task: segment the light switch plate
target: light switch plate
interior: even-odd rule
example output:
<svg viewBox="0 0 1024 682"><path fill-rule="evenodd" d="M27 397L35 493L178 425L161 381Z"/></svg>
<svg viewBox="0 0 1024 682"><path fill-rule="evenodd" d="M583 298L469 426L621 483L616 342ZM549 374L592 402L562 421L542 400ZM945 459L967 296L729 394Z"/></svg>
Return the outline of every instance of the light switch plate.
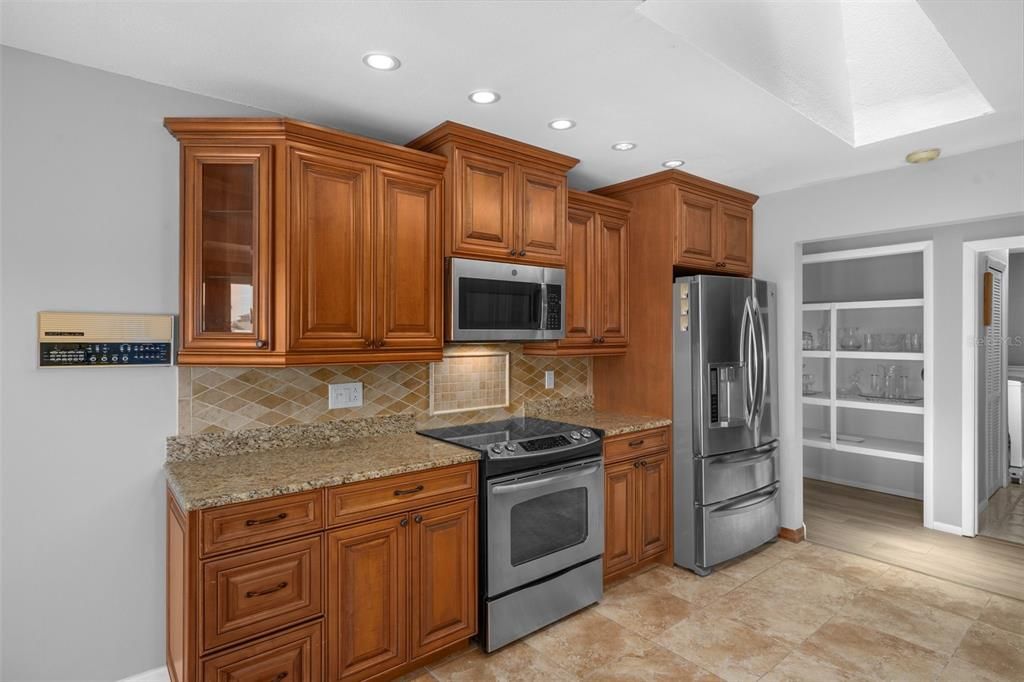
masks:
<svg viewBox="0 0 1024 682"><path fill-rule="evenodd" d="M329 384L329 409L359 407L363 405L363 385L360 381L351 383L335 384Z"/></svg>
<svg viewBox="0 0 1024 682"><path fill-rule="evenodd" d="M555 385L555 374L553 370L545 370L545 389L553 389Z"/></svg>

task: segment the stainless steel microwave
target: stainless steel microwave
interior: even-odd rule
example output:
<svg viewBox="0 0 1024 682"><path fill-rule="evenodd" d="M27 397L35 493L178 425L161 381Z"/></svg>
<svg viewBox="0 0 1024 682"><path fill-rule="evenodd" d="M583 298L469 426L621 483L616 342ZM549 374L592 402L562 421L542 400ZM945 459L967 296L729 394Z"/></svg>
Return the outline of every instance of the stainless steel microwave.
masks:
<svg viewBox="0 0 1024 682"><path fill-rule="evenodd" d="M564 337L565 269L456 258L446 260L448 304L448 339L454 341L521 341L556 340Z"/></svg>

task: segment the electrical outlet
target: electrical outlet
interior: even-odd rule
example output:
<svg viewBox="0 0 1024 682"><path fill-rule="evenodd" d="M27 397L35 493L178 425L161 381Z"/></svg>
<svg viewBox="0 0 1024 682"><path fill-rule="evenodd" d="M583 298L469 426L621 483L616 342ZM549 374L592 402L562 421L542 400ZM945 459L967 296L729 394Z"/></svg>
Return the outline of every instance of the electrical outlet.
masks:
<svg viewBox="0 0 1024 682"><path fill-rule="evenodd" d="M555 374L553 370L545 370L545 389L553 389L555 386Z"/></svg>
<svg viewBox="0 0 1024 682"><path fill-rule="evenodd" d="M329 409L359 407L363 405L363 386L361 382L352 382L354 383L334 384L329 384Z"/></svg>

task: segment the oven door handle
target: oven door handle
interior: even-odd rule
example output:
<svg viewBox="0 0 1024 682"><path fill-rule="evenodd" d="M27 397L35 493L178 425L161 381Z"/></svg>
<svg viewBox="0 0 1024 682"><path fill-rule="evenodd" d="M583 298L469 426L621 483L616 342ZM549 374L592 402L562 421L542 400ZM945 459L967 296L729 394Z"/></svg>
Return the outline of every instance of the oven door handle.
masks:
<svg viewBox="0 0 1024 682"><path fill-rule="evenodd" d="M491 493L498 495L511 493L523 490L535 488L548 485L559 482L593 474L599 471L601 467L599 464L595 464L567 472L541 478L512 483L495 484L491 489Z"/></svg>

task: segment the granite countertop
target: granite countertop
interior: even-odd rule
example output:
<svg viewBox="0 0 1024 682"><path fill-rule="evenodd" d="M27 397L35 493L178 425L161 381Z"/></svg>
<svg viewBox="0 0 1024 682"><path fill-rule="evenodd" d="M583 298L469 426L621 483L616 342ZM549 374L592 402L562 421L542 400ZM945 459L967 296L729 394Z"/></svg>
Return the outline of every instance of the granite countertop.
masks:
<svg viewBox="0 0 1024 682"><path fill-rule="evenodd" d="M347 439L343 442L270 448L221 456L166 462L165 467L168 485L183 510L189 511L343 484L479 460L478 452L408 432L389 435Z"/></svg>
<svg viewBox="0 0 1024 682"><path fill-rule="evenodd" d="M544 418L579 425L601 430L605 437L609 437L662 427L669 426L673 423L671 419L646 416L624 414L591 409L567 413L552 413Z"/></svg>

